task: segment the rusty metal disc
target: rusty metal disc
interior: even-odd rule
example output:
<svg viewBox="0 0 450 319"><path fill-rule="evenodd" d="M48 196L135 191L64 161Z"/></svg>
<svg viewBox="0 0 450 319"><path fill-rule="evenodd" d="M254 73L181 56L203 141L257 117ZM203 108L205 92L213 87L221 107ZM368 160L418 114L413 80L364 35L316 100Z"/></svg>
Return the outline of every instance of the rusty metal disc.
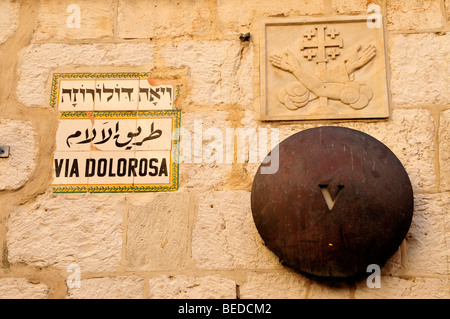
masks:
<svg viewBox="0 0 450 319"><path fill-rule="evenodd" d="M279 168L275 174L261 174L262 163L255 176L251 196L251 206L254 221L259 232L268 247L287 265L301 272L321 277L347 277L365 272L369 264L376 264L382 267L390 256L394 254L408 232L413 214L413 192L409 177L401 163L388 147L369 135L352 129L337 127L319 127L297 133L279 143Z"/></svg>

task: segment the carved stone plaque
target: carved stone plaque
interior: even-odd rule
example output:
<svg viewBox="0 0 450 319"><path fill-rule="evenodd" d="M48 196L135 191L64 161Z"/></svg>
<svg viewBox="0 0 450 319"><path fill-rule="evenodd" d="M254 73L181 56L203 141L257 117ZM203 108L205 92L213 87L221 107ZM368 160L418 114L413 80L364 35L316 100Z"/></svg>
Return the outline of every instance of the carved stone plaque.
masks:
<svg viewBox="0 0 450 319"><path fill-rule="evenodd" d="M387 80L385 37L383 23L378 28L369 23L367 16L354 16L350 17L316 18L282 19L276 18L263 21L261 27L261 52L260 56L261 74L261 120L267 120L349 119L368 118L385 118L389 116L389 96Z"/></svg>
<svg viewBox="0 0 450 319"><path fill-rule="evenodd" d="M257 228L266 245L287 265L301 272L324 277L347 277L365 273L368 266L374 264L382 267L390 256L396 251L408 232L413 214L413 192L409 177L399 160L383 143L364 133L346 128L329 126L305 130L289 137L278 145L279 159L279 170L273 174L261 174L261 166L255 176L252 188L251 199L252 214Z"/></svg>

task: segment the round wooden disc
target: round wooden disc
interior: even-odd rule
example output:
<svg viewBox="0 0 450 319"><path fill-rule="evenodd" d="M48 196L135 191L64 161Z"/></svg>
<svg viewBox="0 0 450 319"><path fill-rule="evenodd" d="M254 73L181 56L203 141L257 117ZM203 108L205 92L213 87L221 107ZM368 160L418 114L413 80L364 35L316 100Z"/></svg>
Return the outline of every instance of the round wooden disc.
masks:
<svg viewBox="0 0 450 319"><path fill-rule="evenodd" d="M317 276L334 277L346 277L365 272L369 264L376 264L382 267L390 256L395 253L408 231L413 213L413 195L411 183L405 169L397 158L383 143L364 133L350 129L338 127L319 127L297 133L279 143L279 170L273 174L262 174L261 165L255 176L252 188L251 199L252 213L257 229L268 247L287 265L299 271ZM273 155L271 165L275 165ZM269 156L275 153L273 149Z"/></svg>

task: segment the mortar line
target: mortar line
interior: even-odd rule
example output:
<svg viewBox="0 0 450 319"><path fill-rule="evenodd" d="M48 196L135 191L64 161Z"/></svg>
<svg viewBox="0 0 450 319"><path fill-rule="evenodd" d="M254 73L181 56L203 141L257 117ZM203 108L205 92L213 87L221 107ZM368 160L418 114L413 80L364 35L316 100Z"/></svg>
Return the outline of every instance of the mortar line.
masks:
<svg viewBox="0 0 450 319"><path fill-rule="evenodd" d="M443 27L435 28L430 28L415 30L404 29L396 30L388 30L388 33L391 34L397 35L398 34L419 34L434 33L436 34L441 33L445 33L450 31L450 27L449 29L447 26L441 26Z"/></svg>

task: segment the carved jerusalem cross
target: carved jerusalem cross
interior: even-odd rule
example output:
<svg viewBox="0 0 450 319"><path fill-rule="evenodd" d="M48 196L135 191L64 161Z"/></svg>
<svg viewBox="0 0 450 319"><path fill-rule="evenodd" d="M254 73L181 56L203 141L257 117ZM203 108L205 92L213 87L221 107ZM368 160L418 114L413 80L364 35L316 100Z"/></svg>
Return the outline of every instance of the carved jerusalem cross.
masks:
<svg viewBox="0 0 450 319"><path fill-rule="evenodd" d="M318 64L319 72L322 72L326 70L326 64L328 61L326 52L326 48L336 47L343 48L343 39L340 37L335 37L340 33L333 28L326 32L327 26L323 25L315 26L316 33L310 29L304 33L304 37L307 38L307 41L302 41L300 45L300 49L303 50L307 48L316 48L318 52L317 57L316 63ZM315 36L316 40L312 40ZM331 38L327 38L328 35Z"/></svg>

